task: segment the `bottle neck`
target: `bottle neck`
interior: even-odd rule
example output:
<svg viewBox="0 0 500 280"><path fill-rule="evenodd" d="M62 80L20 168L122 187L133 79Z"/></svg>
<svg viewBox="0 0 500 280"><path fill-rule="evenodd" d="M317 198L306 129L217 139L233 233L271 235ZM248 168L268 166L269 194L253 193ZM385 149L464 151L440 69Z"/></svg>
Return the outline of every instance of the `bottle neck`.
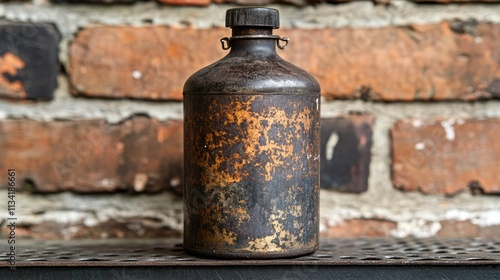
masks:
<svg viewBox="0 0 500 280"><path fill-rule="evenodd" d="M269 55L276 55L276 38L239 38L237 37L262 36L273 36L273 28L246 27L233 27L232 32L231 49L230 54L242 55L242 53L248 55L252 54Z"/></svg>

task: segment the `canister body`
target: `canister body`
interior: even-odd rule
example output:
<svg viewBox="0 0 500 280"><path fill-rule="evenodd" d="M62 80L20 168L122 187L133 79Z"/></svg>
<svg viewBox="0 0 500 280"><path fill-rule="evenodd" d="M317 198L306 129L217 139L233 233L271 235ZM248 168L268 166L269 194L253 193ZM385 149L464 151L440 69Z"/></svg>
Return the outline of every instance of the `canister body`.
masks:
<svg viewBox="0 0 500 280"><path fill-rule="evenodd" d="M319 171L319 92L269 92L240 92L206 93L184 92L184 112L185 116L184 149L185 158L184 175L184 247L187 252L207 256L226 258L270 258L295 256L310 253L316 250L318 245Z"/></svg>

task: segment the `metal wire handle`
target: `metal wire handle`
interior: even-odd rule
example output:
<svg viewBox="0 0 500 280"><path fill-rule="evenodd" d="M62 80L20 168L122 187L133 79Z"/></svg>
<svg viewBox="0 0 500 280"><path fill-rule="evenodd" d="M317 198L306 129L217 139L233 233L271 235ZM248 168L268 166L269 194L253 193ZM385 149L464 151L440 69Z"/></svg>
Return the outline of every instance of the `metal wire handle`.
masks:
<svg viewBox="0 0 500 280"><path fill-rule="evenodd" d="M223 37L225 38L221 38L220 41L222 45L222 49L224 50L227 50L231 48L230 41L231 40L227 37Z"/></svg>
<svg viewBox="0 0 500 280"><path fill-rule="evenodd" d="M290 39L287 37L282 37L277 40L277 47L283 50L288 46ZM284 45L280 45L280 41L286 42L285 43Z"/></svg>

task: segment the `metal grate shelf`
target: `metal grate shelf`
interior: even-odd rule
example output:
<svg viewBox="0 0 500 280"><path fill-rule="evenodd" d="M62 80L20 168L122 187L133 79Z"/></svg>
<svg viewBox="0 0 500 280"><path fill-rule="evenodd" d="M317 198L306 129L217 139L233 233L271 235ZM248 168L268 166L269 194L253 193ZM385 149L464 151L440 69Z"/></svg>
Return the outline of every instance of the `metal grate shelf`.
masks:
<svg viewBox="0 0 500 280"><path fill-rule="evenodd" d="M321 273L329 271L328 275L347 276L341 273L361 273L365 270L370 279L377 279L377 275L400 272L409 276L414 269L418 276L425 276L425 272L436 271L450 275L464 276L465 272L475 271L473 275L494 279L500 279L500 239L409 239L360 238L348 239L322 240L320 248L315 254L295 258L270 260L218 260L195 257L185 254L179 239L90 240L57 241L17 240L16 271L8 271L8 257L6 252L0 255L0 279L7 279L2 276L15 275L20 276L24 273L30 277L39 273L44 276L53 275L58 279L57 274L70 280L72 275L84 272L98 275L124 273L133 280L135 275L142 279L146 278L140 271L151 273L152 279L165 276L166 271L178 273L179 277L209 279L212 272L216 280L227 274L228 279L245 279L249 278L260 279L265 275L283 274L298 273L295 278L286 277L282 279L322 278Z"/></svg>

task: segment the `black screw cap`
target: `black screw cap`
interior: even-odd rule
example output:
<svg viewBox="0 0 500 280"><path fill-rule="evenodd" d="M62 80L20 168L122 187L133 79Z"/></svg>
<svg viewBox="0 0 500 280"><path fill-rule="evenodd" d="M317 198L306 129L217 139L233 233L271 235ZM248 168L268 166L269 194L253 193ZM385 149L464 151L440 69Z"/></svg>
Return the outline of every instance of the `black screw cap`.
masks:
<svg viewBox="0 0 500 280"><path fill-rule="evenodd" d="M279 28L279 11L275 9L270 8L254 7L249 8L236 8L227 10L226 15L226 27L266 27Z"/></svg>

